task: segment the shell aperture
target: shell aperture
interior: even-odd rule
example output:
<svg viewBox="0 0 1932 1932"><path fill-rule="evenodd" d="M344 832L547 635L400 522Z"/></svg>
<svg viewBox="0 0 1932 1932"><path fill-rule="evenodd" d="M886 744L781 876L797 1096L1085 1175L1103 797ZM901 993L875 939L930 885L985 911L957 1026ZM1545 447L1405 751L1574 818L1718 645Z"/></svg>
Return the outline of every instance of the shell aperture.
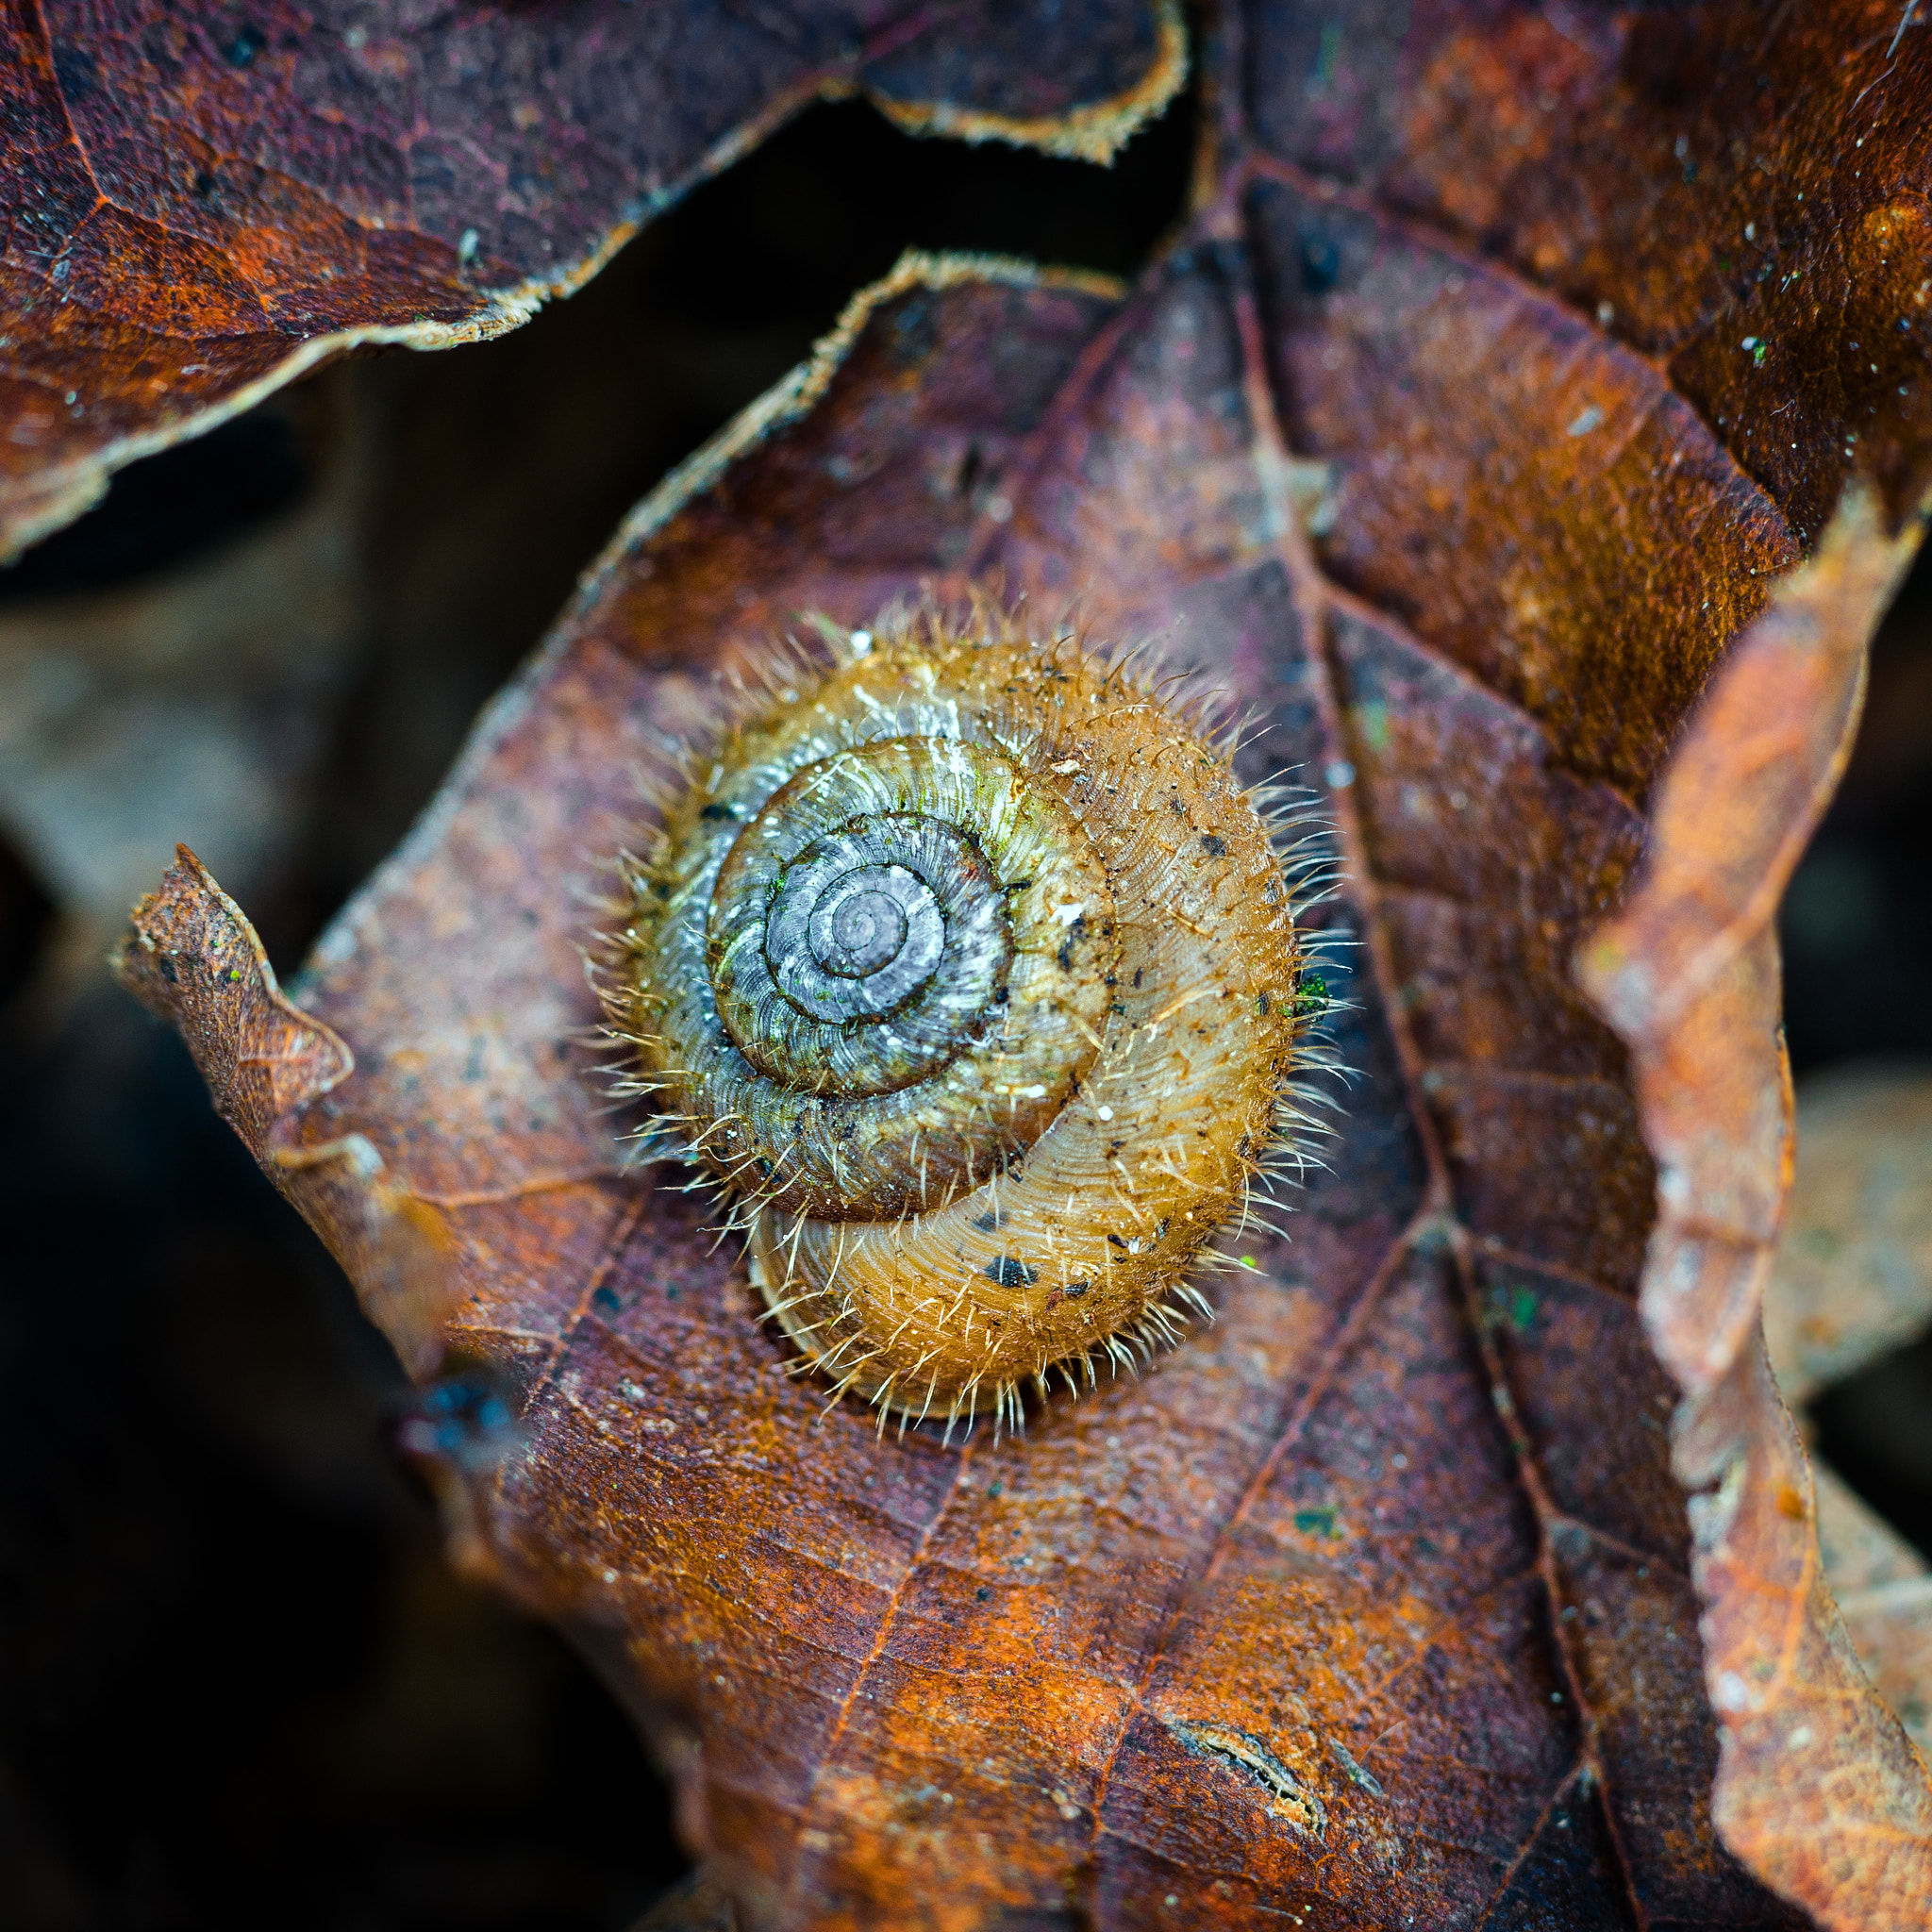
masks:
<svg viewBox="0 0 1932 1932"><path fill-rule="evenodd" d="M1294 1154L1304 950L1274 828L1197 724L1141 679L1062 639L1041 644L983 608L958 626L927 608L857 635L828 671L774 666L766 691L657 800L654 844L633 870L611 999L632 1090L650 1092L680 1155L703 1168L726 1198L767 1307L812 1366L885 1410L957 1421L988 1409L1018 1422L1021 1387L1138 1363L1208 1306L1185 1278L1217 1230Z"/></svg>

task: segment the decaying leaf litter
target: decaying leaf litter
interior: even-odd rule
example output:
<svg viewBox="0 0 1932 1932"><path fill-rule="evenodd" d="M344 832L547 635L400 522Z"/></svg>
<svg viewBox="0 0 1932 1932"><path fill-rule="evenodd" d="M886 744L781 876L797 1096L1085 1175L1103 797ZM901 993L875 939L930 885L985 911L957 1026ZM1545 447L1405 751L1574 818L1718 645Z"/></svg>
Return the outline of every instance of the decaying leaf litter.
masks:
<svg viewBox="0 0 1932 1932"><path fill-rule="evenodd" d="M1130 296L990 263L916 260L864 299L812 369L639 509L542 654L487 720L436 810L317 949L294 1009L277 1005L239 915L187 861L139 914L123 970L185 1028L231 1119L426 1361L424 1281L448 1285L451 1338L504 1373L524 1407L522 1455L448 1476L470 1559L580 1632L676 1764L715 1868L752 1923L981 1923L1003 1912L1230 1924L1317 1906L1336 1923L1796 1923L1758 1879L1829 1925L1909 1924L1928 1884L1925 1768L1857 1669L1818 1570L1808 1475L1755 1340L1789 1138L1767 920L1855 717L1859 647L1911 544L1897 530L1927 476L1923 336L1906 327L1924 268L1924 43L1850 8L1787 24L1720 8L1565 34L1541 15L1431 22L1379 59L1375 23L1306 48L1299 21L1260 8L1216 24L1221 162L1194 227ZM627 809L626 769L655 733L702 724L714 674L808 608L857 625L891 595L993 575L1042 606L1074 594L1104 635L1169 634L1273 724L1271 751L1323 775L1352 886L1334 915L1357 936L1346 1135L1294 1226L1221 1291L1218 1324L1141 1380L1034 1416L1024 1442L884 1445L794 1382L688 1206L618 1171L579 1056L581 907ZM1770 729L1782 761L1745 841L1715 850L1686 799L1729 797ZM1575 990L1570 960L1619 907L1589 973L1632 1058ZM1824 526L1855 467L1876 483Z"/></svg>

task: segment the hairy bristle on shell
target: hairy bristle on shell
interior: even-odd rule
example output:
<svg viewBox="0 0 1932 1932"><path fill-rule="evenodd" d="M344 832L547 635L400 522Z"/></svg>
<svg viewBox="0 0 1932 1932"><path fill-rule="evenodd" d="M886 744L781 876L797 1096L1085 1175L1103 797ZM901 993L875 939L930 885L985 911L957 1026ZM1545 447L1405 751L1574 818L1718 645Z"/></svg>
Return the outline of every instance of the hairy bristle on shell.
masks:
<svg viewBox="0 0 1932 1932"><path fill-rule="evenodd" d="M1333 886L1333 842L1284 775L1244 788L1232 770L1240 731L1204 692L1137 654L1109 658L1065 630L1036 638L1021 614L981 598L962 612L898 607L858 632L815 619L820 651L788 642L741 680L724 729L653 773L646 814L599 961L619 1093L651 1103L637 1137L643 1158L683 1159L724 1204L723 1231L745 1237L752 1279L807 1370L899 1421L1020 1427L1024 1393L1136 1373L1212 1308L1191 1277L1229 1264L1213 1241L1277 1228L1281 1191L1316 1160L1326 1074L1337 1070L1319 1032L1324 954L1347 941L1307 919Z"/></svg>

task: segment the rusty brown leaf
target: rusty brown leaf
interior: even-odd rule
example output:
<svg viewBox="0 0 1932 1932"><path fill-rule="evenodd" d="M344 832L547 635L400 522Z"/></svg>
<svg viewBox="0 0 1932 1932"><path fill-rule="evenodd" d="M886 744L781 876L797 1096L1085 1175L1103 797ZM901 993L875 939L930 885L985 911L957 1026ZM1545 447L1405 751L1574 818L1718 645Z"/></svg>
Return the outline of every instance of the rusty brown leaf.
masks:
<svg viewBox="0 0 1932 1932"><path fill-rule="evenodd" d="M1932 1879L1924 1765L1860 1674L1819 1570L1808 1471L1763 1362L1757 1311L1782 1202L1788 1125L1768 920L1851 728L1864 637L1913 541L1896 529L1932 458L1919 321L1932 39L1866 8L1598 15L1435 9L1411 27L1258 5L1217 23L1219 146L1193 228L1132 294L992 262L914 259L859 300L818 358L639 508L538 658L491 711L433 811L322 941L290 1010L248 956L245 925L189 859L137 913L125 970L191 1036L223 1095L263 1058L287 1071L229 1116L372 1292L376 1212L425 1217L451 1301L425 1305L432 1269L390 1269L375 1310L422 1357L433 1320L514 1389L524 1438L512 1456L445 1459L464 1557L575 1631L627 1697L677 1779L685 1832L751 1924L1795 1926L1874 1926L1918 1925ZM858 625L896 593L994 580L1120 641L1162 635L1253 714L1249 775L1291 763L1324 792L1348 885L1324 914L1359 941L1342 991L1340 1137L1283 1241L1246 1239L1213 1324L1135 1380L1037 1410L1023 1440L885 1438L795 1377L692 1198L622 1167L584 1034L596 1011L580 966L644 756L716 716L718 680L809 610ZM1589 961L1609 1031L1572 977L1578 947L1621 908ZM1823 534L1860 448L1871 477Z"/></svg>
<svg viewBox="0 0 1932 1932"><path fill-rule="evenodd" d="M1932 1798L1923 1759L1860 1671L1821 1563L1811 1473L1770 1373L1759 1316L1790 1177L1791 1095L1777 1019L1776 901L1849 754L1863 686L1866 646L1922 533L1889 536L1871 492L1854 490L1817 551L1735 648L1667 773L1653 819L1653 850L1641 889L1585 960L1585 981L1630 1045L1646 1137L1658 1163L1658 1213L1640 1298L1647 1335L1687 1397L1674 1423L1675 1469L1690 1490L1705 1666L1724 1745L1713 1807L1730 1846L1829 1925L1906 1924L1932 1888Z"/></svg>
<svg viewBox="0 0 1932 1932"><path fill-rule="evenodd" d="M0 12L0 558L57 527L98 499L110 470L229 417L323 360L367 341L438 347L499 335L589 279L646 221L811 101L862 94L906 127L1105 159L1174 93L1185 72L1178 11L1168 0L1019 0L991 8L830 4L758 8L687 0L651 6L470 7L416 22L392 8L51 2Z"/></svg>

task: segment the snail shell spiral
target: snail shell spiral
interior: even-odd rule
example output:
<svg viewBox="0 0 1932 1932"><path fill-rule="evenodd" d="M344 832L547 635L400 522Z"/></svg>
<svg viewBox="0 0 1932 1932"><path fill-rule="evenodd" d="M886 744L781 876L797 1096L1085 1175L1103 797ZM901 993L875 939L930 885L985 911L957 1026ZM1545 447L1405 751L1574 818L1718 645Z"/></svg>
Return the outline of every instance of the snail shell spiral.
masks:
<svg viewBox="0 0 1932 1932"><path fill-rule="evenodd" d="M930 608L881 620L877 634L835 632L831 670L774 669L766 693L657 801L654 847L632 871L612 999L633 1089L651 1092L682 1155L713 1176L748 1236L751 1273L774 1318L813 1365L886 1410L959 1420L987 1407L1019 1421L1019 1386L1133 1362L1181 1333L1189 1268L1269 1168L1290 1157L1304 961L1288 879L1263 808L1188 718L1139 677L1062 638L1042 645L983 608L959 628Z"/></svg>

